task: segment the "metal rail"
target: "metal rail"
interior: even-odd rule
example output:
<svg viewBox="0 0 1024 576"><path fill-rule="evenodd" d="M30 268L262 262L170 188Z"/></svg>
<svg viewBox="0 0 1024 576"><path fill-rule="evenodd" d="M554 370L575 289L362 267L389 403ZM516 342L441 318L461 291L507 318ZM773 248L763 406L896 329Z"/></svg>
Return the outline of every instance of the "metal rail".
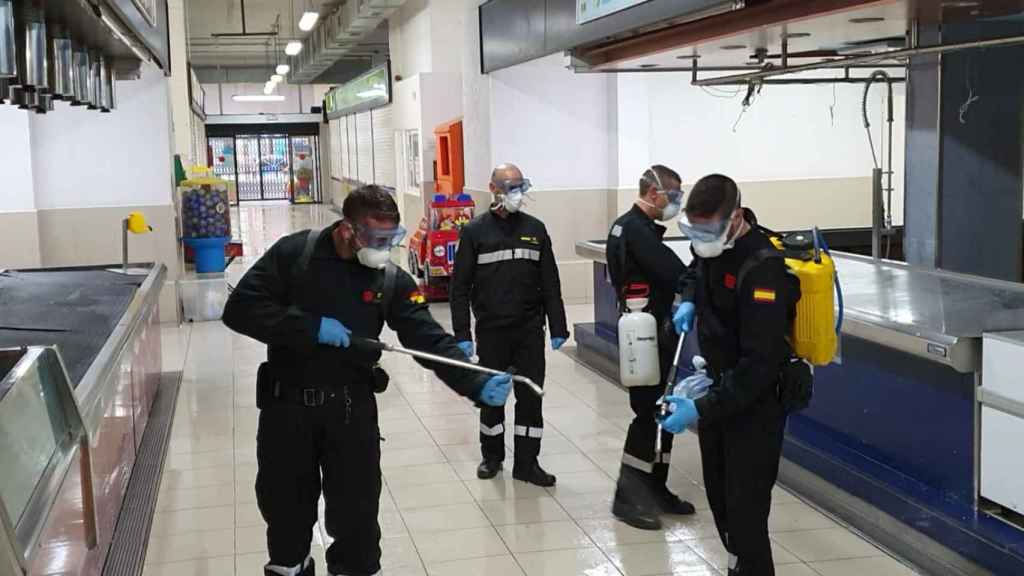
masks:
<svg viewBox="0 0 1024 576"><path fill-rule="evenodd" d="M870 54L789 67L775 67L742 74L695 80L691 84L698 86L719 86L733 84L740 82L755 82L776 76L827 69L847 68L856 65L871 64L888 60L901 59L917 56L950 52L972 49L1004 47L1024 44L1024 35L931 46L892 50L875 54Z"/></svg>

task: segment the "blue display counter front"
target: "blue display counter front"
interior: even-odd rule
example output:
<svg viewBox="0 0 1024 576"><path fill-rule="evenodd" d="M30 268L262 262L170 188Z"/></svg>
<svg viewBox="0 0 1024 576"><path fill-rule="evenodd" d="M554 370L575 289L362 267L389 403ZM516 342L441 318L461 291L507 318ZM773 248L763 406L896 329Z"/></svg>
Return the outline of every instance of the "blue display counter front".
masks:
<svg viewBox="0 0 1024 576"><path fill-rule="evenodd" d="M1024 287L999 285L961 276L911 269L896 263L875 262L858 256L835 254L847 297L847 318L841 344L841 363L817 369L812 407L790 418L784 448L785 460L829 488L826 492L801 494L912 559L927 561L938 548L958 560L942 566L968 566L958 571L932 567L939 573L978 573L977 566L996 574L1024 574L1024 530L987 512L978 495L979 406L976 394L981 376L981 333L990 330L1008 330L1024 324ZM616 327L618 315L615 294L607 280L602 243L580 243L576 253L594 260L594 322L575 326L580 357L616 380L618 351ZM846 517L832 500L851 498L863 514ZM888 522L898 526L888 526L888 539L882 537L879 526Z"/></svg>

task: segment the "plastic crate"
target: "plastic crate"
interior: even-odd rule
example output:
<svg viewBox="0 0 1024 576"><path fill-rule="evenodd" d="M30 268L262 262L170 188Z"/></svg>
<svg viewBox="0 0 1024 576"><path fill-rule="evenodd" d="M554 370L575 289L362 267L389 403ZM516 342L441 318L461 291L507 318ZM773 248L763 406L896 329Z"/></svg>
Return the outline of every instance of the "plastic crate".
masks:
<svg viewBox="0 0 1024 576"><path fill-rule="evenodd" d="M228 286L224 274L198 274L178 281L178 291L183 310L183 318L189 322L195 322L216 321L221 319L228 296Z"/></svg>

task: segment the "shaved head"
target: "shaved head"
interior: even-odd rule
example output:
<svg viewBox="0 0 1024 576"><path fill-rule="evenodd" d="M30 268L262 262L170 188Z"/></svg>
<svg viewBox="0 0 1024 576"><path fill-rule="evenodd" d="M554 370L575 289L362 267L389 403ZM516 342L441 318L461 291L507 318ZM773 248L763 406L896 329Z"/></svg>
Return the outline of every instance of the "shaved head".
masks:
<svg viewBox="0 0 1024 576"><path fill-rule="evenodd" d="M522 171L516 165L509 163L504 163L499 165L492 171L491 182L497 184L510 180L515 181L522 180L523 176Z"/></svg>

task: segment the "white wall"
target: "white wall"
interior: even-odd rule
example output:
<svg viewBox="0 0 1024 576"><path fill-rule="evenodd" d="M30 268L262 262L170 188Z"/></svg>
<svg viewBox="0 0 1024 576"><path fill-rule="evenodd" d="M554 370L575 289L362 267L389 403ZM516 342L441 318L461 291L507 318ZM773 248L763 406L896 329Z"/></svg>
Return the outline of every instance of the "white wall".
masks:
<svg viewBox="0 0 1024 576"><path fill-rule="evenodd" d="M31 144L29 118L31 113L6 105L0 105L0 159L0 168L4 176L4 181L0 188L0 212L13 212L34 210L36 206L35 202L31 158Z"/></svg>
<svg viewBox="0 0 1024 576"><path fill-rule="evenodd" d="M466 187L475 190L486 190L493 164L491 144L491 76L481 74L479 24L476 8L486 0L473 0L464 3L463 26L463 41L464 51L462 71L463 91L462 95L465 177Z"/></svg>
<svg viewBox="0 0 1024 576"><path fill-rule="evenodd" d="M490 136L493 163L512 162L518 164L532 180L535 187L545 189L589 189L614 187L613 166L609 160L610 140L614 127L609 122L608 108L611 94L615 87L613 75L578 75L564 69L562 55L555 55L491 73Z"/></svg>
<svg viewBox="0 0 1024 576"><path fill-rule="evenodd" d="M389 21L389 39L392 74L408 79L422 72L432 71L431 8L426 0L408 0L403 6Z"/></svg>
<svg viewBox="0 0 1024 576"><path fill-rule="evenodd" d="M118 109L108 115L60 104L53 114L32 116L32 168L34 174L37 208L44 209L113 206L168 205L172 200L173 171L168 82L161 71L151 66L143 66L142 79L118 83Z"/></svg>

